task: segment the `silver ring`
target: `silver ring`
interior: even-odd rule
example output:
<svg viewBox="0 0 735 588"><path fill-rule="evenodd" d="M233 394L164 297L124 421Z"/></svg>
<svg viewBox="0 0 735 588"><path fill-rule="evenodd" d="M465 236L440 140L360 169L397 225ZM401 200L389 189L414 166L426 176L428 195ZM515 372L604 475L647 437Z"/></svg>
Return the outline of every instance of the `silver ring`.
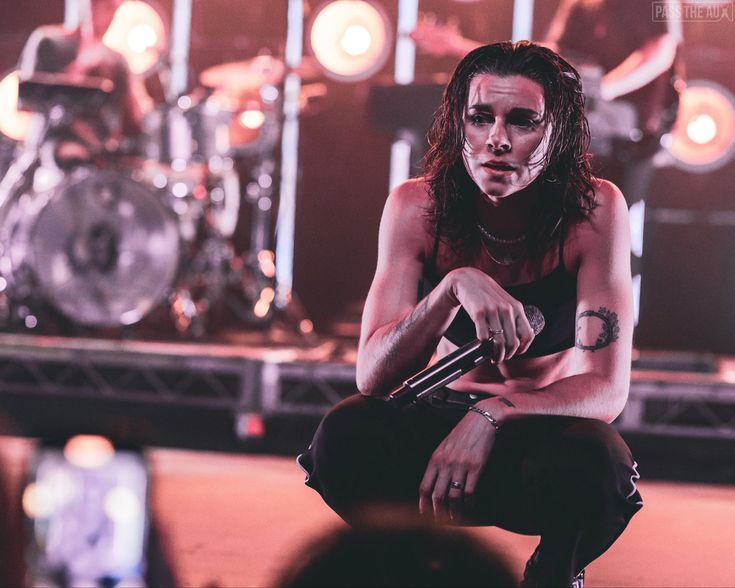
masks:
<svg viewBox="0 0 735 588"><path fill-rule="evenodd" d="M454 489L463 490L464 488L464 484L460 482L453 481L451 482L450 482L449 486Z"/></svg>
<svg viewBox="0 0 735 588"><path fill-rule="evenodd" d="M504 331L502 328L497 330L491 329L489 330L491 335L494 337L501 335L505 332Z"/></svg>

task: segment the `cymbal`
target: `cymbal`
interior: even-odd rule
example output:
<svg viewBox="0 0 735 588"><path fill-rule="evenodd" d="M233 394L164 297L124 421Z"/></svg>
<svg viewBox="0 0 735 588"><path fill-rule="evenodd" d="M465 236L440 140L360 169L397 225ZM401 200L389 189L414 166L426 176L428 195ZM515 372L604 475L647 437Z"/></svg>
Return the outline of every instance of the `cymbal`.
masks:
<svg viewBox="0 0 735 588"><path fill-rule="evenodd" d="M286 65L279 59L266 55L262 55L251 59L221 64L210 67L201 72L199 79L202 86L223 90L229 94L238 94L260 89L264 85L276 85L282 81L287 71ZM304 56L300 65L292 70L300 76L303 82L309 82L317 79L322 75L313 57Z"/></svg>
<svg viewBox="0 0 735 588"><path fill-rule="evenodd" d="M212 88L225 89L229 91L244 92L250 90L256 90L265 85L276 85L282 80L285 73L285 65L281 60L267 55L262 55L251 59L221 64L210 67L202 71L199 78L202 85Z"/></svg>

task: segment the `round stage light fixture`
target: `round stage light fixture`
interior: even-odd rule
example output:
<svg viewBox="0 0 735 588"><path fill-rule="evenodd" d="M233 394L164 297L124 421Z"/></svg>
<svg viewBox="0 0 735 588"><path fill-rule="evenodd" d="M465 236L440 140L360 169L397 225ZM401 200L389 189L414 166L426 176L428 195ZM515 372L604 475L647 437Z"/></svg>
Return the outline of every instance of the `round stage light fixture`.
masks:
<svg viewBox="0 0 735 588"><path fill-rule="evenodd" d="M22 142L25 138L29 127L32 114L28 112L21 111L17 109L18 97L19 76L17 71L12 71L0 80L0 133L9 138L15 141Z"/></svg>
<svg viewBox="0 0 735 588"><path fill-rule="evenodd" d="M114 458L115 451L114 446L110 440L104 437L95 435L76 435L68 440L65 445L63 450L63 454L67 461L76 467L86 469L97 469L102 467Z"/></svg>
<svg viewBox="0 0 735 588"><path fill-rule="evenodd" d="M732 160L735 155L735 96L725 87L715 82L707 80L691 80L681 93L676 122L670 135L661 140L672 157L675 166L685 170L700 173L706 173L720 168Z"/></svg>
<svg viewBox="0 0 735 588"><path fill-rule="evenodd" d="M307 37L309 49L319 66L328 77L341 81L350 82L366 79L378 71L385 63L389 56L392 43L392 37L390 21L381 7L366 0L336 0L322 5L314 14L308 27Z"/></svg>
<svg viewBox="0 0 735 588"><path fill-rule="evenodd" d="M161 58L167 48L168 33L161 13L153 4L139 0L125 0L117 9L110 25L103 38L103 43L107 46L123 55L126 59L132 73L137 76L143 76L150 72L161 62Z"/></svg>
<svg viewBox="0 0 735 588"><path fill-rule="evenodd" d="M260 109L256 107L249 107L249 108L241 112L238 117L239 124L245 128L253 130L258 129L263 126L265 119L265 113Z"/></svg>

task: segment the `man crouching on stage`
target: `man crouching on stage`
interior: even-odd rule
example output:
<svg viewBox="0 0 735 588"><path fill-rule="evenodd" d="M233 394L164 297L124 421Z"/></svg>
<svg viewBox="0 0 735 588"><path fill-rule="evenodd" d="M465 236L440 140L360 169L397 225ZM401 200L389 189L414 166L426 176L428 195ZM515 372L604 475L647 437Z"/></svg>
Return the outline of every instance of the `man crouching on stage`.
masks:
<svg viewBox="0 0 735 588"><path fill-rule="evenodd" d="M402 504L440 522L497 526L519 533L541 535L540 543L526 565L523 586L582 586L584 567L609 548L643 504L635 485L638 475L629 449L610 423L621 413L628 395L633 321L628 220L625 198L613 183L591 176L588 153L589 135L580 80L574 68L552 50L527 42L486 45L470 52L457 66L430 131L425 176L402 183L389 195L381 221L377 270L365 304L357 365L358 394L340 403L324 418L308 451L299 458L310 484L344 520L354 523L371 504ZM399 409L384 400L391 391L431 361L474 339L492 339L492 359L423 400ZM536 336L528 318L529 308L534 322L541 314L546 325Z"/></svg>

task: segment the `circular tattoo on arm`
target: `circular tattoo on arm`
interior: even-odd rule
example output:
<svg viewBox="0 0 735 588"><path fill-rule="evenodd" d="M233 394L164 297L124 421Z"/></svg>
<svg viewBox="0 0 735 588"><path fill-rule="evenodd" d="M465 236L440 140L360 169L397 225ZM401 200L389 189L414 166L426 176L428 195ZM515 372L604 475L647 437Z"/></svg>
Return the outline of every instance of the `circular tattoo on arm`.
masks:
<svg viewBox="0 0 735 588"><path fill-rule="evenodd" d="M603 348L618 340L619 334L619 324L618 315L614 312L604 307L601 307L597 310L587 310L580 313L577 318L577 333L575 346L584 351L595 351ZM592 343L583 340L582 335L582 328L584 327L586 333L598 332L596 340Z"/></svg>

